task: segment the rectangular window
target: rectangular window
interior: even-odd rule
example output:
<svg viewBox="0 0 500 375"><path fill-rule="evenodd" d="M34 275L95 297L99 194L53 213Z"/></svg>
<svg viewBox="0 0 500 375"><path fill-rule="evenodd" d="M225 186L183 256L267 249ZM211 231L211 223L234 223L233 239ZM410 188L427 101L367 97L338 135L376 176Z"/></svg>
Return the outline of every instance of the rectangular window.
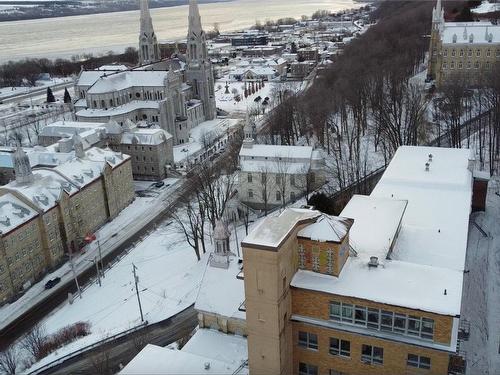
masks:
<svg viewBox="0 0 500 375"><path fill-rule="evenodd" d="M379 318L380 313L378 309L374 309L370 308L369 310L368 308L368 321L367 325L369 328L378 329L379 329L379 325L380 317Z"/></svg>
<svg viewBox="0 0 500 375"><path fill-rule="evenodd" d="M300 331L299 334L298 345L301 347L314 350L318 350L318 342L317 335L315 334Z"/></svg>
<svg viewBox="0 0 500 375"><path fill-rule="evenodd" d="M342 321L344 322L348 322L352 323L353 321L353 312L354 310L353 305L347 304L342 304Z"/></svg>
<svg viewBox="0 0 500 375"><path fill-rule="evenodd" d="M295 177L296 176L292 175L290 177L290 183L292 186L295 185Z"/></svg>
<svg viewBox="0 0 500 375"><path fill-rule="evenodd" d="M393 312L383 310L381 313L381 330L386 331L392 331L393 323Z"/></svg>
<svg viewBox="0 0 500 375"><path fill-rule="evenodd" d="M300 362L299 365L299 375L318 375L318 367L316 366Z"/></svg>
<svg viewBox="0 0 500 375"><path fill-rule="evenodd" d="M412 316L409 316L408 321L408 333L409 335L420 336L420 318Z"/></svg>
<svg viewBox="0 0 500 375"><path fill-rule="evenodd" d="M249 173L247 176L247 179L248 183L252 183L252 174Z"/></svg>
<svg viewBox="0 0 500 375"><path fill-rule="evenodd" d="M337 302L330 302L330 319L340 321L341 317L341 303Z"/></svg>
<svg viewBox="0 0 500 375"><path fill-rule="evenodd" d="M346 357L350 357L350 341L338 339L336 338L330 338L330 354L334 355L338 355Z"/></svg>
<svg viewBox="0 0 500 375"><path fill-rule="evenodd" d="M434 320L432 319L426 318L422 318L421 331L421 337L427 339L433 340L434 328Z"/></svg>
<svg viewBox="0 0 500 375"><path fill-rule="evenodd" d="M396 313L394 316L394 332L403 333L403 335L406 331L406 315L398 314Z"/></svg>
<svg viewBox="0 0 500 375"><path fill-rule="evenodd" d="M407 366L419 368L424 369L430 369L431 367L431 359L428 357L420 356L412 354L408 354L407 361Z"/></svg>
<svg viewBox="0 0 500 375"><path fill-rule="evenodd" d="M359 325L366 326L367 322L367 309L366 307L358 306L356 304L355 311L355 324Z"/></svg>
<svg viewBox="0 0 500 375"><path fill-rule="evenodd" d="M365 363L374 364L383 364L383 348L363 344L362 346L361 361Z"/></svg>

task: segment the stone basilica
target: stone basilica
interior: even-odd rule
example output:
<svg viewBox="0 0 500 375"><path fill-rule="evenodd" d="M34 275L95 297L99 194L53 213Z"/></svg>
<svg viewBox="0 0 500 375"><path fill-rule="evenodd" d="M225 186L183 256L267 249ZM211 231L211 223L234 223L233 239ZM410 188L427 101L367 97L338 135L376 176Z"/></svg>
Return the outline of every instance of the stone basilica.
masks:
<svg viewBox="0 0 500 375"><path fill-rule="evenodd" d="M76 117L78 121L91 122L106 122L113 120L122 126L127 119L145 127L158 126L171 134L175 145L189 142L189 131L204 121L216 119L216 111L213 69L207 53L206 36L202 26L197 0L189 0L189 22L187 38L187 51L185 62L180 59L161 60L160 50L149 9L148 0L140 0L141 11L139 45L139 66L132 68L119 65L104 66L96 70L82 70L75 85L75 93L79 99L75 104Z"/></svg>

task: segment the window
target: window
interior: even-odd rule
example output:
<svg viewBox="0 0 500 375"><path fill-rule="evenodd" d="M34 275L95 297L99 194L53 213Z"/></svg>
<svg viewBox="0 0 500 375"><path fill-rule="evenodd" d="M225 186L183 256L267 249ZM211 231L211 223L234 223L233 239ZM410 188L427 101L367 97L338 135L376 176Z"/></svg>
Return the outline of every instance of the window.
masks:
<svg viewBox="0 0 500 375"><path fill-rule="evenodd" d="M296 199L296 197L295 192L291 192L290 195L290 199L293 203Z"/></svg>
<svg viewBox="0 0 500 375"><path fill-rule="evenodd" d="M363 344L362 346L361 361L366 363L373 364L383 364L383 348Z"/></svg>
<svg viewBox="0 0 500 375"><path fill-rule="evenodd" d="M276 191L276 199L277 201L281 201L281 193L280 191Z"/></svg>
<svg viewBox="0 0 500 375"><path fill-rule="evenodd" d="M319 272L320 270L320 263L319 254L319 250L317 250L312 256L312 270L315 272Z"/></svg>
<svg viewBox="0 0 500 375"><path fill-rule="evenodd" d="M459 53L460 57L464 57L464 51L462 48L460 51L460 55Z"/></svg>
<svg viewBox="0 0 500 375"><path fill-rule="evenodd" d="M348 375L347 373L341 372L336 370L330 369L329 371L329 375Z"/></svg>
<svg viewBox="0 0 500 375"><path fill-rule="evenodd" d="M318 350L318 342L317 335L311 333L300 331L299 332L298 345L301 347L310 349L314 350Z"/></svg>
<svg viewBox="0 0 500 375"><path fill-rule="evenodd" d="M365 326L367 325L367 309L366 307L356 306L355 309L355 324Z"/></svg>
<svg viewBox="0 0 500 375"><path fill-rule="evenodd" d="M351 322L352 324L353 318L353 305L349 304L342 304L342 321L345 322Z"/></svg>
<svg viewBox="0 0 500 375"><path fill-rule="evenodd" d="M479 57L481 56L481 50L478 49L476 52L476 56Z"/></svg>
<svg viewBox="0 0 500 375"><path fill-rule="evenodd" d="M446 57L448 56L448 51L446 48L443 52L443 56Z"/></svg>
<svg viewBox="0 0 500 375"><path fill-rule="evenodd" d="M276 184L281 184L282 179L281 176L277 175L276 178Z"/></svg>
<svg viewBox="0 0 500 375"><path fill-rule="evenodd" d="M316 366L300 362L299 365L299 375L318 375L318 367Z"/></svg>
<svg viewBox="0 0 500 375"><path fill-rule="evenodd" d="M267 175L264 171L261 175L261 178L262 184L266 184L267 180Z"/></svg>
<svg viewBox="0 0 500 375"><path fill-rule="evenodd" d="M379 329L379 325L380 317L379 318L380 313L378 309L374 309L370 308L368 310L368 320L367 324L368 328L370 328Z"/></svg>
<svg viewBox="0 0 500 375"><path fill-rule="evenodd" d="M450 64L450 70L453 70L455 67L455 63L453 60Z"/></svg>
<svg viewBox="0 0 500 375"><path fill-rule="evenodd" d="M295 185L295 177L296 176L292 175L290 177L290 183L292 186Z"/></svg>
<svg viewBox="0 0 500 375"><path fill-rule="evenodd" d="M442 65L443 70L446 70L447 68L447 64L445 61Z"/></svg>
<svg viewBox="0 0 500 375"><path fill-rule="evenodd" d="M453 49L451 54L453 58L454 57L456 56L456 51L457 50Z"/></svg>
<svg viewBox="0 0 500 375"><path fill-rule="evenodd" d="M250 172L247 176L247 181L248 183L252 183L252 175Z"/></svg>
<svg viewBox="0 0 500 375"><path fill-rule="evenodd" d="M330 302L330 313L329 315L331 320L335 320L339 321L341 317L341 303L337 302Z"/></svg>
<svg viewBox="0 0 500 375"><path fill-rule="evenodd" d="M410 354L408 354L407 361L407 366L420 368L423 369L430 369L431 365L431 359L427 357Z"/></svg>
<svg viewBox="0 0 500 375"><path fill-rule="evenodd" d="M434 323L433 319L411 316L390 311L369 308L359 305L346 304L341 302L330 301L330 313L329 320L340 321L344 323L353 324L367 327L367 328L400 334L419 337L428 340L433 340L434 328Z"/></svg>
<svg viewBox="0 0 500 375"><path fill-rule="evenodd" d="M460 61L458 64L458 69L463 69L463 63Z"/></svg>
<svg viewBox="0 0 500 375"><path fill-rule="evenodd" d="M471 51L473 50L469 49L467 55L469 56L467 57L472 57L473 52Z"/></svg>
<svg viewBox="0 0 500 375"><path fill-rule="evenodd" d="M334 355L338 355L346 357L350 357L350 341L338 339L336 338L330 338L330 348L329 350L330 354Z"/></svg>
<svg viewBox="0 0 500 375"><path fill-rule="evenodd" d="M491 50L488 49L486 53L487 58L488 57L491 57Z"/></svg>
<svg viewBox="0 0 500 375"><path fill-rule="evenodd" d="M474 69L479 69L480 65L480 63L479 62L475 62L474 67L476 68Z"/></svg>

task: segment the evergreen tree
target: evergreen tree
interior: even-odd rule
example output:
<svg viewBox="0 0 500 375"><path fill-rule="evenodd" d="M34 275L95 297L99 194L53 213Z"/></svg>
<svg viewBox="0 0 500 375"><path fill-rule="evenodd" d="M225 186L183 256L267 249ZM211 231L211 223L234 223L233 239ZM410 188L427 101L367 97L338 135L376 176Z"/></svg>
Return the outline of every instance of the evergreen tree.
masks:
<svg viewBox="0 0 500 375"><path fill-rule="evenodd" d="M54 103L56 101L53 93L50 87L48 87L47 90L47 103Z"/></svg>
<svg viewBox="0 0 500 375"><path fill-rule="evenodd" d="M64 94L64 103L66 104L70 104L72 103L72 99L66 87Z"/></svg>

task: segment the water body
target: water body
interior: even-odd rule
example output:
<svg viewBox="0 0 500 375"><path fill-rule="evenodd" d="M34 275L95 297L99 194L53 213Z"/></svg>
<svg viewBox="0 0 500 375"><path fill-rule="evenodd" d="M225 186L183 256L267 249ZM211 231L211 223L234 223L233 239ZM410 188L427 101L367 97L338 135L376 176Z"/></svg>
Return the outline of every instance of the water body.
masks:
<svg viewBox="0 0 500 375"><path fill-rule="evenodd" d="M66 57L87 52L123 51L125 47L138 45L139 11L124 12L55 18L0 23L0 62L31 57ZM318 9L325 9L336 11L358 7L362 5L351 0L237 0L227 3L215 3L199 5L205 30L212 29L215 23L219 24L221 31L239 30L254 25L256 20L264 21L287 17L309 16ZM178 6L151 10L154 26L160 41L175 40L185 38L187 31L188 6Z"/></svg>

